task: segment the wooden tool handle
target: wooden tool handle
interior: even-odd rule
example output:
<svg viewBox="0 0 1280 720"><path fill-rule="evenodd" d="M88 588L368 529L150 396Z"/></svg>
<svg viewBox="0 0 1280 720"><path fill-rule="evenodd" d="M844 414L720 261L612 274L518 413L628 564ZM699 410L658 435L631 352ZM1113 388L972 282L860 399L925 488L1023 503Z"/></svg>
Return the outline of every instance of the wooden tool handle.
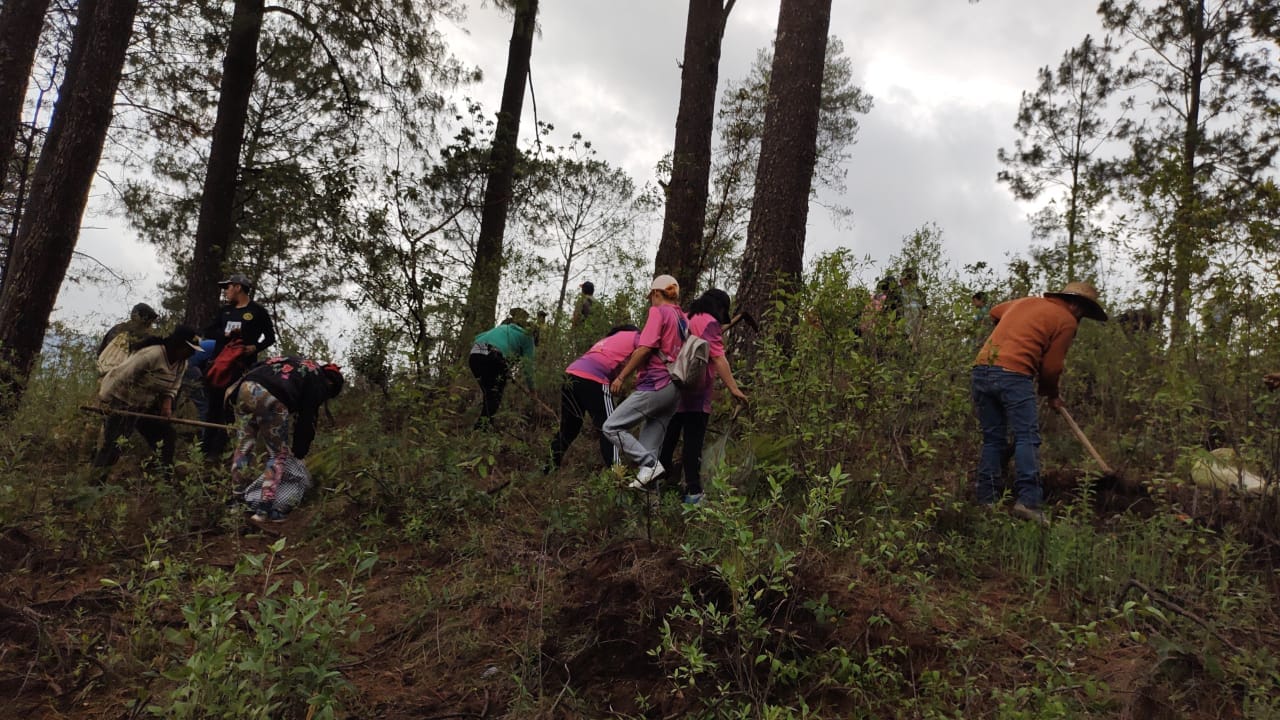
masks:
<svg viewBox="0 0 1280 720"><path fill-rule="evenodd" d="M236 430L235 425L225 425L174 417L169 417L132 411L110 408L83 405L79 407L83 411L101 414L114 414L156 420L164 422L232 431Z"/></svg>
<svg viewBox="0 0 1280 720"><path fill-rule="evenodd" d="M1110 475L1115 473L1112 469L1101 456L1065 407L1059 405L1056 409L1065 420L1077 438L1084 446L1088 452L1100 466L1104 473Z"/></svg>

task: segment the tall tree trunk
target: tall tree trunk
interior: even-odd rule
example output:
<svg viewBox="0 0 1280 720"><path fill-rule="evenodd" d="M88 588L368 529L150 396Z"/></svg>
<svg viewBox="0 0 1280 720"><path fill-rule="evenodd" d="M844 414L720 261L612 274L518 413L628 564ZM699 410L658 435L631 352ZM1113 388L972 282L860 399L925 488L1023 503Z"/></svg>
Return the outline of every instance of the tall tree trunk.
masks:
<svg viewBox="0 0 1280 720"><path fill-rule="evenodd" d="M9 179L9 171L15 164L15 152L18 158L29 157L29 152L21 153L17 151L18 130L21 125L25 96L46 14L51 0L6 0L0 7L0 188L4 188ZM9 245L17 229L28 170L24 170L18 175L20 188L17 194L12 222L12 232L7 233L0 246L0 289L3 288L10 250Z"/></svg>
<svg viewBox="0 0 1280 720"><path fill-rule="evenodd" d="M264 10L264 0L236 0L223 65L219 99L202 196L192 261L189 267L185 317L187 323L200 327L211 320L217 310L218 300L217 282L225 271L234 229L238 179L244 134L257 64L257 54Z"/></svg>
<svg viewBox="0 0 1280 720"><path fill-rule="evenodd" d="M13 244L6 283L0 294L0 396L0 412L6 414L16 407L43 341L59 290L65 276L78 237L79 227L113 113L113 101L122 71L138 0L81 0L66 76L59 89L51 126L33 176L30 201Z"/></svg>
<svg viewBox="0 0 1280 720"><path fill-rule="evenodd" d="M22 116L25 95L46 14L51 0L5 0L0 7L0 187L3 187L13 154Z"/></svg>
<svg viewBox="0 0 1280 720"><path fill-rule="evenodd" d="M1186 336L1191 302L1191 282L1199 255L1204 252L1200 240L1199 201L1197 171L1197 158L1200 152L1202 140L1199 124L1201 97L1205 66L1204 52L1209 37L1205 25L1205 1L1199 0L1185 10L1189 13L1186 21L1192 42L1190 62L1186 76L1188 98L1181 152L1182 173L1171 241L1174 243L1171 292L1172 310L1170 326L1171 341L1176 344Z"/></svg>
<svg viewBox="0 0 1280 720"><path fill-rule="evenodd" d="M779 289L793 289L801 277L811 185L815 165L819 113L832 0L782 0L780 11L755 188L742 265L738 302L740 307L767 322L771 299ZM739 342L746 344L751 338L744 332Z"/></svg>
<svg viewBox="0 0 1280 720"><path fill-rule="evenodd" d="M505 226L511 200L515 165L518 157L517 140L536 24L538 0L516 0L512 32L502 98L489 159L476 259L468 291L460 345L469 346L472 337L492 325L495 319L497 299L504 262L504 239Z"/></svg>
<svg viewBox="0 0 1280 720"><path fill-rule="evenodd" d="M561 325L563 317L564 311L563 305L567 295L567 289L572 269L572 263L575 258L576 235L570 241L568 252L565 253L565 263L562 273L560 290L556 306L555 323L558 328Z"/></svg>
<svg viewBox="0 0 1280 720"><path fill-rule="evenodd" d="M726 22L735 0L690 0L686 28L680 95L670 182L666 189L666 202L663 229L655 262L655 273L669 273L678 279L684 298L695 295L704 263L704 229L711 162L713 126L722 42Z"/></svg>

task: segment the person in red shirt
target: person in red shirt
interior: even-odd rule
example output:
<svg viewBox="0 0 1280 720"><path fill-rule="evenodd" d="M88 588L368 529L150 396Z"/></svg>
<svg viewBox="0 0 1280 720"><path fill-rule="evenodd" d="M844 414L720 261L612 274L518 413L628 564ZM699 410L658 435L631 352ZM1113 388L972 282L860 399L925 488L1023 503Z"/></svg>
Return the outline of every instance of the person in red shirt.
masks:
<svg viewBox="0 0 1280 720"><path fill-rule="evenodd" d="M1013 432L1016 478L1014 488L1016 499L1012 514L1024 519L1044 522L1038 453L1040 443L1035 386L1053 409L1062 406L1058 385L1065 365L1065 359L1082 316L1104 322L1108 316L1097 301L1098 291L1088 282L1071 282L1059 292L1013 300L993 307L989 314L997 324L976 357L972 371L971 394L982 431L983 443L977 475L977 500L984 505L995 505L1001 494L1003 457L1009 432Z"/></svg>

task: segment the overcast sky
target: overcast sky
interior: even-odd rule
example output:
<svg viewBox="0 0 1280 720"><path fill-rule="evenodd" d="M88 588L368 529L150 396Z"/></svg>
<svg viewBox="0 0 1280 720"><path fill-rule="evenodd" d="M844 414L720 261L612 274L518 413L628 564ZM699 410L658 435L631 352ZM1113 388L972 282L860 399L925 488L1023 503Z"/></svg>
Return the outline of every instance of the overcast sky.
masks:
<svg viewBox="0 0 1280 720"><path fill-rule="evenodd" d="M1012 146L1012 126L1021 92L1032 87L1038 67L1057 63L1064 51L1100 28L1092 0L893 0L834 0L830 34L842 38L858 84L875 98L872 113L862 117L859 138L848 167L847 193L837 201L853 210L852 226L837 227L824 209L815 205L809 216L808 256L843 245L880 262L899 249L901 238L927 222L942 228L947 254L956 265L982 260L1001 265L1007 253L1028 247L1027 212L996 179L996 148ZM673 146L687 3L677 0L542 0L531 69L539 119L554 124L562 141L576 130L592 141L602 157L628 170L639 181L652 179L654 165ZM57 318L106 322L123 316L136 300L156 301L163 268L151 249L134 241L120 219L104 216L104 195L96 191L79 247L139 281L115 288L64 286ZM452 49L463 61L481 67L486 77L482 85L458 91L497 111L510 33L510 19L492 7L475 2L464 25L448 33ZM725 32L719 88L744 77L758 49L769 46L775 32L780 0L737 0ZM529 97L524 116L531 121Z"/></svg>
<svg viewBox="0 0 1280 720"><path fill-rule="evenodd" d="M874 96L873 112L860 118L861 130L850 163L846 194L836 200L854 211L853 227L837 227L823 207L814 206L809 217L808 255L843 245L880 261L898 249L901 238L928 221L942 227L949 256L958 264L982 260L1001 262L1007 251L1023 250L1030 240L1025 208L1014 202L1007 188L996 183L996 149L1014 142L1013 122L1022 90L1032 88L1038 67L1058 63L1062 53L1089 33L1100 34L1094 3L1087 0L899 0L884 2L834 0L831 34L842 38L858 84ZM580 131L594 142L601 155L642 179L651 179L655 162L673 146L687 3L674 0L543 0L531 71L540 120L555 124L558 131ZM779 8L779 0L737 0L726 29L719 86L744 78L758 50L773 42ZM456 53L485 70L486 85L470 92L487 107L498 106L511 21L493 8L475 8L467 26L469 35L454 39Z"/></svg>

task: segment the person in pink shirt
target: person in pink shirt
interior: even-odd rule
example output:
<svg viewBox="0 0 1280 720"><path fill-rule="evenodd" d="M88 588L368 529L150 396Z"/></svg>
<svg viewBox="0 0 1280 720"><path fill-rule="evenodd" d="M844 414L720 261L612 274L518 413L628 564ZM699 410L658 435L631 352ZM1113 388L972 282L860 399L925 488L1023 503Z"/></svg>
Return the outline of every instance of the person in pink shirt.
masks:
<svg viewBox="0 0 1280 720"><path fill-rule="evenodd" d="M637 345L623 368L611 382L611 392L620 393L624 379L639 368L636 390L609 416L601 431L621 452L638 465L637 479L630 486L637 489L656 489L658 479L665 471L658 459L658 451L666 434L666 429L679 401L679 390L672 382L663 359L674 359L680 350L687 327L687 320L677 304L679 293L678 282L671 275L660 275L653 280L648 297L651 305L645 324L637 340ZM627 430L642 421L643 426L638 439Z"/></svg>
<svg viewBox="0 0 1280 720"><path fill-rule="evenodd" d="M567 367L565 379L561 389L561 426L551 445L551 462L543 469L546 474L560 468L564 454L581 431L584 412L589 413L600 435L600 448L603 464L607 467L619 463L618 450L603 433L602 426L614 409L610 384L635 349L639 333L636 325L621 325L611 329L606 337L597 342L584 354Z"/></svg>
<svg viewBox="0 0 1280 720"><path fill-rule="evenodd" d="M745 403L748 398L737 385L726 357L722 336L722 326L729 324L730 298L723 290L714 288L705 291L689 308L688 334L700 337L708 343L710 360L703 383L698 389L681 395L676 412L668 426L659 455L659 463L666 468L672 467L674 452L683 432L684 443L682 462L685 480L684 503L700 504L704 497L700 478L702 452L711 409L715 377L719 377L735 398Z"/></svg>

